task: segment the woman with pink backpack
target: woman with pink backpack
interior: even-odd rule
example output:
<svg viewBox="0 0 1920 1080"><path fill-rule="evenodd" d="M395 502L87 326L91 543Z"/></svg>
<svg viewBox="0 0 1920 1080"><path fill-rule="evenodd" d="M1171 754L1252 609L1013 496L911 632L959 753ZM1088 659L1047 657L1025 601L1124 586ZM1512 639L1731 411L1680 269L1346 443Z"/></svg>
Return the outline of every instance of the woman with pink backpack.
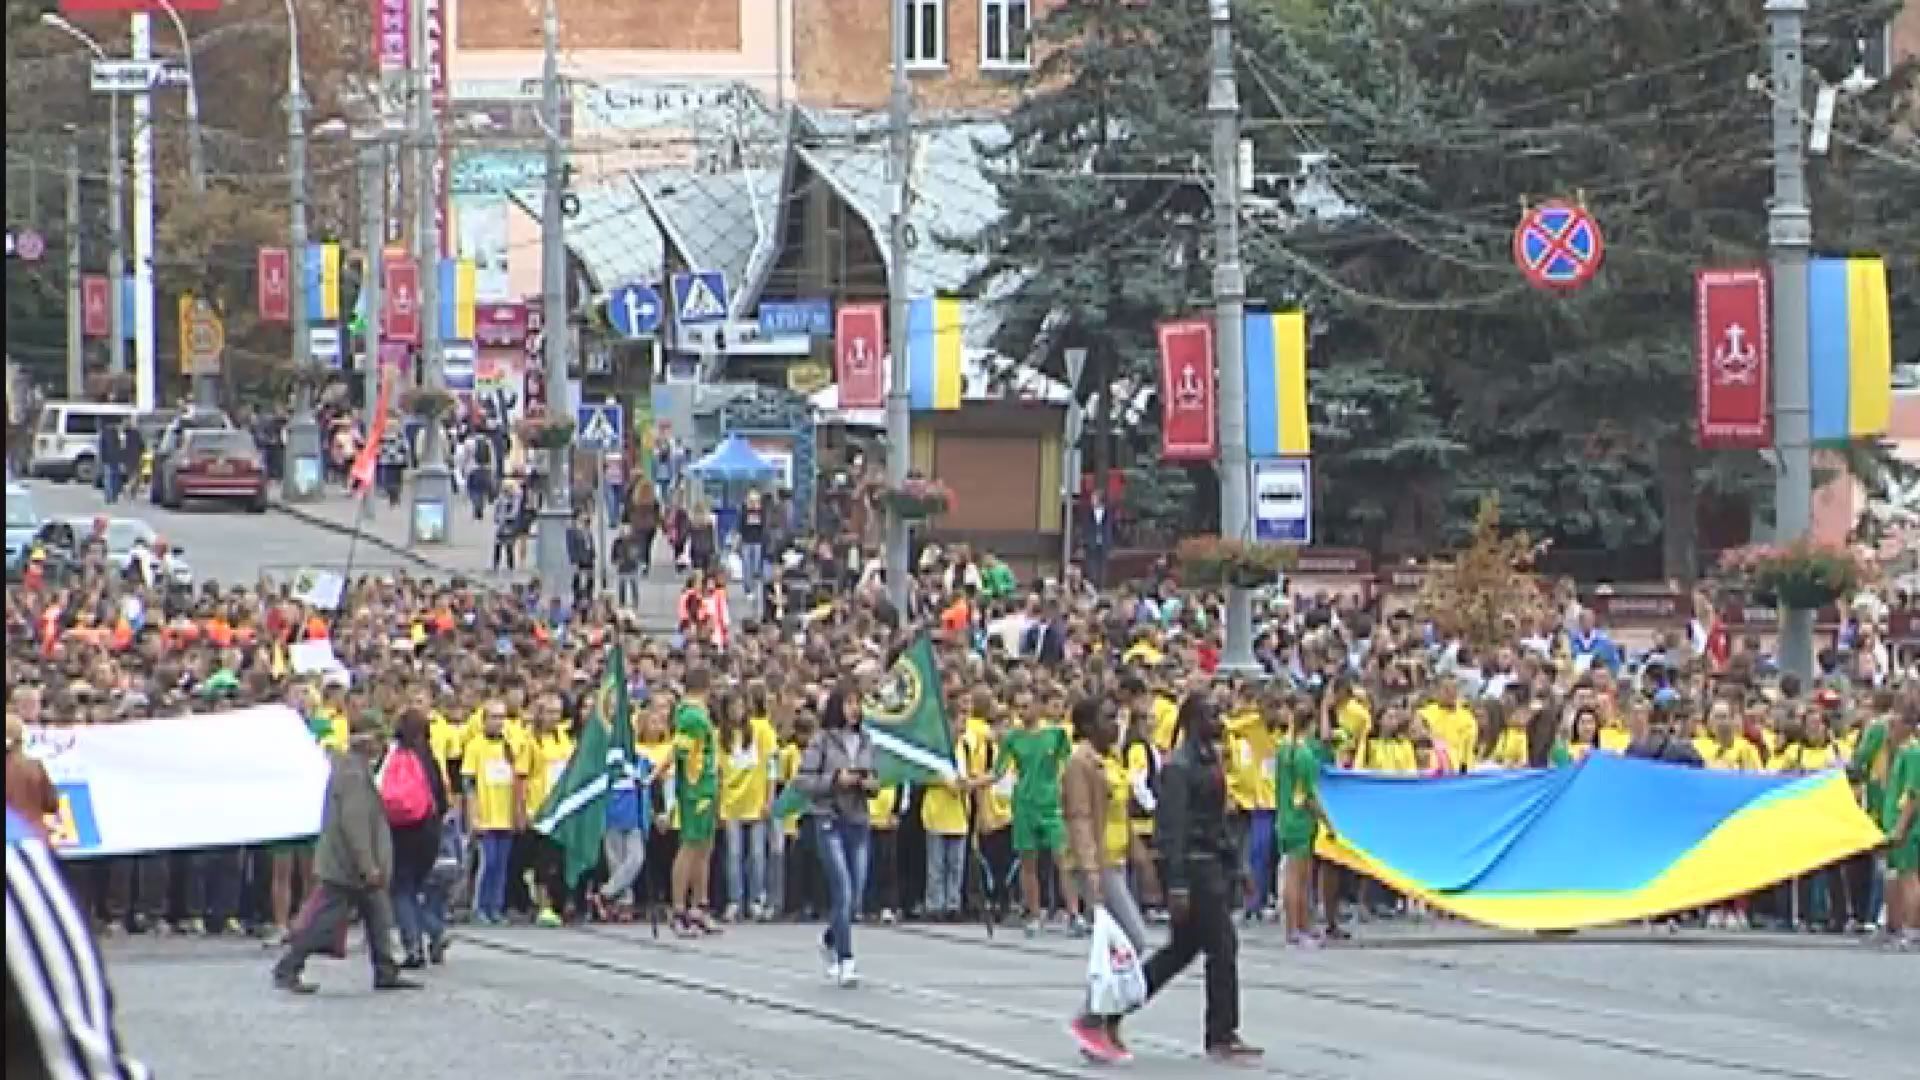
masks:
<svg viewBox="0 0 1920 1080"><path fill-rule="evenodd" d="M447 941L444 885L434 877L434 867L441 850L443 820L450 806L447 785L429 744L427 712L415 705L401 713L393 745L381 770L380 791L393 837L393 871L389 889L404 952L400 967L415 969L444 961Z"/></svg>

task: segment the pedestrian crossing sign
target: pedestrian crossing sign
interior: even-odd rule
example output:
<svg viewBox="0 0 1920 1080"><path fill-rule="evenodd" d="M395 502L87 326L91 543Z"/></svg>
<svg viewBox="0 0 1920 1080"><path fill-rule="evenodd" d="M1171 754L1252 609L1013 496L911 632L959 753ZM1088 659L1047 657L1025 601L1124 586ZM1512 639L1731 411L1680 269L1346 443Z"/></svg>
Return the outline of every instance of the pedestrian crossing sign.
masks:
<svg viewBox="0 0 1920 1080"><path fill-rule="evenodd" d="M695 326L724 322L727 317L727 286L724 271L696 271L675 276L672 282L676 319L680 326Z"/></svg>
<svg viewBox="0 0 1920 1080"><path fill-rule="evenodd" d="M583 403L578 407L576 445L584 449L606 452L617 450L623 445L623 409L617 402L598 403Z"/></svg>

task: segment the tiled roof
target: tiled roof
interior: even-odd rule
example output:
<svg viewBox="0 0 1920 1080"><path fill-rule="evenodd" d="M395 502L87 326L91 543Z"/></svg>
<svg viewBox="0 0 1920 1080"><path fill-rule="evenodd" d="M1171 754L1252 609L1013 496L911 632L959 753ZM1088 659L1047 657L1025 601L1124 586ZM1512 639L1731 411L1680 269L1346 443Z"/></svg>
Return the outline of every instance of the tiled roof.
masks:
<svg viewBox="0 0 1920 1080"><path fill-rule="evenodd" d="M757 248L771 232L771 216L778 204L780 175L772 170L754 169L726 173L708 174L686 171L639 173L631 180L653 207L681 255L693 268L724 271L736 298Z"/></svg>
<svg viewBox="0 0 1920 1080"><path fill-rule="evenodd" d="M573 192L579 201L579 212L564 224L565 244L584 265L597 290L608 291L630 281L658 282L663 264L663 239L639 193L629 179L622 175L591 186L576 187ZM538 222L542 217L542 193L537 189L520 189L509 195L516 204Z"/></svg>

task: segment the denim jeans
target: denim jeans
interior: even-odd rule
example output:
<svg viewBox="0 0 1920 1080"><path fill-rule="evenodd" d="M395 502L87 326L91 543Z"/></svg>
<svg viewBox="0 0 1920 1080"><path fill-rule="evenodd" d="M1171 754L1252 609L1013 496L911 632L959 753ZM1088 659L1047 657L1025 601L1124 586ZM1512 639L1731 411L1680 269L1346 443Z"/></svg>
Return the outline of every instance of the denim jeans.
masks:
<svg viewBox="0 0 1920 1080"><path fill-rule="evenodd" d="M639 828L616 828L608 827L603 836L603 851L608 870L608 876L599 893L603 899L624 902L631 902L633 887L645 868L648 836Z"/></svg>
<svg viewBox="0 0 1920 1080"><path fill-rule="evenodd" d="M764 546L760 543L749 542L742 545L741 550L744 579L744 583L749 591L757 590L760 584L764 567Z"/></svg>
<svg viewBox="0 0 1920 1080"><path fill-rule="evenodd" d="M642 581L641 573L637 569L632 571L621 570L617 576L617 603L621 606L637 606L641 603Z"/></svg>
<svg viewBox="0 0 1920 1080"><path fill-rule="evenodd" d="M192 853L185 861L186 913L189 917L202 919L209 926L216 927L239 914L242 878L242 848L222 848Z"/></svg>
<svg viewBox="0 0 1920 1080"><path fill-rule="evenodd" d="M404 951L410 954L419 952L425 943L436 941L445 936L448 883L448 878L434 872L430 865L424 874L396 860L393 879L389 887L394 916Z"/></svg>
<svg viewBox="0 0 1920 1080"><path fill-rule="evenodd" d="M1275 810L1267 809L1255 809L1248 815L1245 848L1247 858L1250 887L1246 898L1245 909L1248 914L1255 914L1266 906L1270 898L1273 879L1274 833Z"/></svg>
<svg viewBox="0 0 1920 1080"><path fill-rule="evenodd" d="M830 913L822 943L842 961L852 958L852 920L855 902L864 895L868 868L870 833L868 823L843 821L828 817L816 818L815 830L816 844L829 893Z"/></svg>
<svg viewBox="0 0 1920 1080"><path fill-rule="evenodd" d="M783 828L776 822L767 828L766 858L767 862L766 881L767 886L766 907L769 913L776 918L786 911L786 878L785 874L787 837Z"/></svg>
<svg viewBox="0 0 1920 1080"><path fill-rule="evenodd" d="M513 847L514 833L504 830L491 830L476 832L479 852L479 868L473 908L476 915L496 919L504 917L506 904L506 892L509 864Z"/></svg>
<svg viewBox="0 0 1920 1080"><path fill-rule="evenodd" d="M966 837L962 835L931 834L926 835L926 884L925 911L930 915L958 912L961 908L966 852Z"/></svg>
<svg viewBox="0 0 1920 1080"><path fill-rule="evenodd" d="M105 499L109 504L117 501L126 479L126 470L118 463L104 463L101 470L101 480Z"/></svg>
<svg viewBox="0 0 1920 1080"><path fill-rule="evenodd" d="M766 867L767 855L766 832L768 825L767 821L730 820L725 822L726 848L726 877L728 902L744 910L752 904L763 903L766 895Z"/></svg>

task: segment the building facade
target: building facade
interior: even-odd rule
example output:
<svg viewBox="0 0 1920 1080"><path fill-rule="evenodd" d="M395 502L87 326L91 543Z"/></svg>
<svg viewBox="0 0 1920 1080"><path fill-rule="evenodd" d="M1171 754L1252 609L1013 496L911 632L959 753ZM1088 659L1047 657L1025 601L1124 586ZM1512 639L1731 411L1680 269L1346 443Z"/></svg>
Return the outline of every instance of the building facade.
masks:
<svg viewBox="0 0 1920 1080"><path fill-rule="evenodd" d="M1034 62L1029 30L1057 0L901 0L906 24L907 62L914 86L916 108L933 110L984 109L1009 105L1017 98L1020 81ZM891 80L890 6L895 0L795 0L794 42L798 101L812 107L878 109L887 106Z"/></svg>

